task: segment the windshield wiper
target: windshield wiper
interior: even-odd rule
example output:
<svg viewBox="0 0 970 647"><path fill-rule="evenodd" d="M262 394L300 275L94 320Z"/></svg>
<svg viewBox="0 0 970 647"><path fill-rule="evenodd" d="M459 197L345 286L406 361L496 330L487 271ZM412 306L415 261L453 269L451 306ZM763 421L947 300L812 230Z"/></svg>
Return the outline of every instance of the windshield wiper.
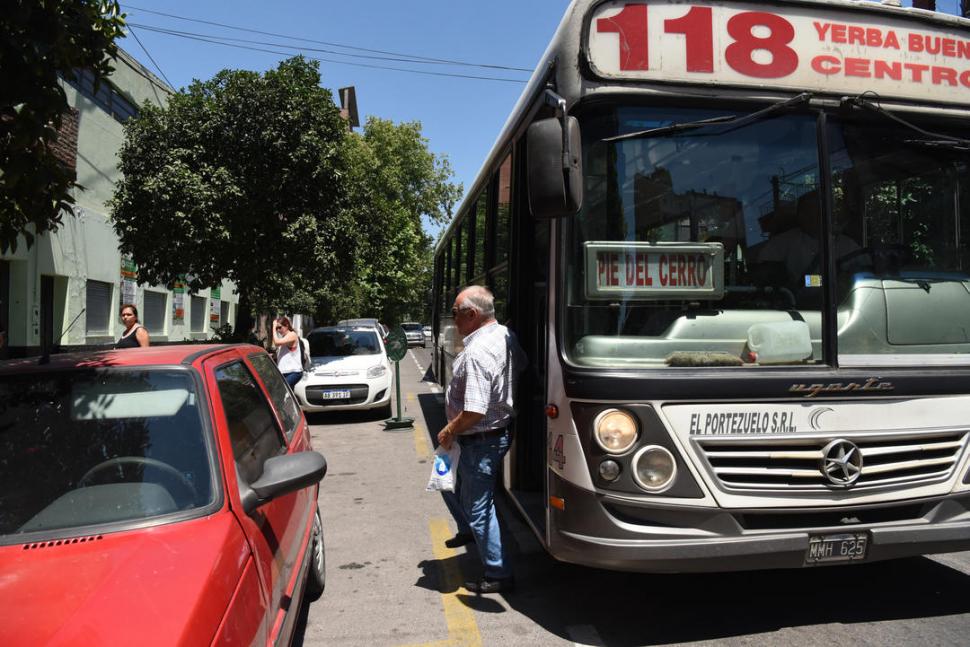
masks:
<svg viewBox="0 0 970 647"><path fill-rule="evenodd" d="M728 115L695 121L678 123L602 139L606 142L613 142L634 139L659 137L713 125L728 126L733 127L720 133L727 132L760 120L779 111L808 102L813 97L812 93L806 92L786 100L781 101L761 110L741 116L733 115Z"/></svg>
<svg viewBox="0 0 970 647"><path fill-rule="evenodd" d="M941 149L960 151L970 151L970 140L925 130L887 110L877 103L879 99L878 95L871 91L858 95L841 97L841 105L862 108L883 116L911 130L931 139L925 139L903 140L903 143Z"/></svg>

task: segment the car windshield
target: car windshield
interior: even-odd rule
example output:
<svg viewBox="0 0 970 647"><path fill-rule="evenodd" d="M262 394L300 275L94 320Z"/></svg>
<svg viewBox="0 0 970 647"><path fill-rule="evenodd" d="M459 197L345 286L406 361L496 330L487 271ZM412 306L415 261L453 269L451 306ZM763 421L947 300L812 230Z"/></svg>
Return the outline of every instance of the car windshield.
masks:
<svg viewBox="0 0 970 647"><path fill-rule="evenodd" d="M400 325L405 332L422 332L422 325L417 323L405 323Z"/></svg>
<svg viewBox="0 0 970 647"><path fill-rule="evenodd" d="M4 542L17 541L17 535L136 520L203 507L212 502L216 493L212 467L194 381L187 371L175 369L103 369L63 371L0 377L0 536Z"/></svg>
<svg viewBox="0 0 970 647"><path fill-rule="evenodd" d="M755 122L716 123L654 137L609 138L736 114L737 110L707 110L629 106L587 113L583 122L586 192L582 213L566 222L564 332L566 353L575 364L593 366L748 366L837 362L844 365L899 364L939 361L966 363L970 353L970 247L962 234L970 225L970 185L966 154L923 142L928 136L886 117L866 113L831 116L826 132L830 177L822 179L817 112L776 113ZM822 195L826 190L832 207L831 247L824 250ZM825 286L835 284L834 319L824 318ZM822 357L828 335L836 335L837 358ZM950 135L967 135L966 129L950 128ZM937 123L922 123L923 129L940 129Z"/></svg>
<svg viewBox="0 0 970 647"><path fill-rule="evenodd" d="M368 330L338 331L314 331L309 335L310 353L312 358L325 357L341 357L355 355L375 355L381 352L379 341L375 332Z"/></svg>

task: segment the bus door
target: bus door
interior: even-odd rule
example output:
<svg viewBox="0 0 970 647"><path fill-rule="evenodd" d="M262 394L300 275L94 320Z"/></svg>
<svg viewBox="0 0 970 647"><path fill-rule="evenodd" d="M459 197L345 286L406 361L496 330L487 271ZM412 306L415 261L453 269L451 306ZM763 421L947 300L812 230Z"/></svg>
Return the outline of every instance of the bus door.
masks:
<svg viewBox="0 0 970 647"><path fill-rule="evenodd" d="M529 365L521 375L517 395L517 418L515 424L515 440L509 455L509 469L505 474L506 485L537 531L544 534L545 522L546 422L545 412L548 310L550 223L532 218L526 201L525 164L517 164L512 243L511 315L513 328L529 360ZM516 155L516 161L524 160L524 155Z"/></svg>

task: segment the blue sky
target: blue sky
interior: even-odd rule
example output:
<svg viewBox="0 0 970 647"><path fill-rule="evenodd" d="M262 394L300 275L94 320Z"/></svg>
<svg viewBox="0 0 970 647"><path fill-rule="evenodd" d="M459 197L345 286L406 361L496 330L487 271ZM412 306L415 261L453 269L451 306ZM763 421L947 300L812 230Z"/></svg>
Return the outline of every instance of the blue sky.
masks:
<svg viewBox="0 0 970 647"><path fill-rule="evenodd" d="M344 52L355 56L306 51L307 55L359 64L394 67L431 72L512 79L516 82L432 76L321 61L322 86L334 90L355 85L361 123L368 114L397 121L420 121L432 152L448 156L458 182L468 189L529 77L529 72L453 65L430 65L359 57L388 55L250 33L147 13L152 11L268 32L373 50L533 70L568 5L568 0L492 0L486 3L463 0L431 0L350 2L277 0L273 2L246 0L137 0L121 3L132 26L154 63L131 34L120 45L151 70L180 89L195 79L208 79L224 67L262 71L273 67L286 56L217 45L151 31L147 27L273 43L281 43ZM247 47L284 50L274 46L238 43Z"/></svg>

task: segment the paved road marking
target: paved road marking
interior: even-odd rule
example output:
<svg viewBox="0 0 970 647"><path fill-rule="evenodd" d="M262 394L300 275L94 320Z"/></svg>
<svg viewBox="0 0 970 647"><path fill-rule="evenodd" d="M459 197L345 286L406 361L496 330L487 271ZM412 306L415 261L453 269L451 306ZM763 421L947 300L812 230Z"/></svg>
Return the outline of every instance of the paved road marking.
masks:
<svg viewBox="0 0 970 647"><path fill-rule="evenodd" d="M599 636L595 628L591 625L571 625L565 627L565 631L576 647L604 647L605 644Z"/></svg>
<svg viewBox="0 0 970 647"><path fill-rule="evenodd" d="M419 459L430 459L432 453L427 430L421 422L415 420L413 427L414 441L416 454Z"/></svg>
<svg viewBox="0 0 970 647"><path fill-rule="evenodd" d="M420 647L481 647L483 643L473 611L458 598L459 594L468 595L467 591L461 587L462 575L455 559L456 551L445 546L444 541L451 537L452 533L447 520L443 518L432 518L429 523L434 558L439 561L440 588L447 592L441 592L442 604L448 630L448 639L425 644Z"/></svg>
<svg viewBox="0 0 970 647"><path fill-rule="evenodd" d="M408 353L411 357L418 368L422 376L425 373L425 369L419 361L413 350L409 350Z"/></svg>
<svg viewBox="0 0 970 647"><path fill-rule="evenodd" d="M451 644L462 645L482 645L482 641L473 611L458 598L459 593L469 595L461 586L462 575L456 561L452 558L456 556L456 551L445 546L444 541L453 535L446 518L435 518L429 522L434 558L440 562L441 588L451 592L441 594Z"/></svg>

